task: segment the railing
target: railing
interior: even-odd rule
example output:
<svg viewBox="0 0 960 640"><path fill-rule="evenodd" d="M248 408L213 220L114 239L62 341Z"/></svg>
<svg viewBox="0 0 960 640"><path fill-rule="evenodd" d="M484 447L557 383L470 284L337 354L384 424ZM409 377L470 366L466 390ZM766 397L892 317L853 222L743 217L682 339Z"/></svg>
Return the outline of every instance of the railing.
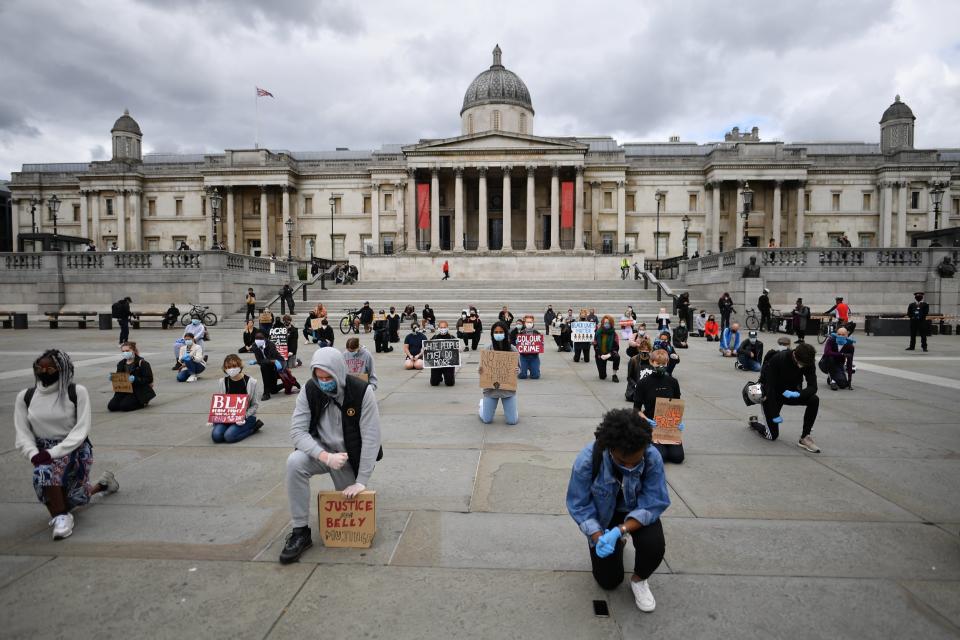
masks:
<svg viewBox="0 0 960 640"><path fill-rule="evenodd" d="M7 255L5 258L5 267L9 270L38 270L42 268L42 256L38 254L18 254L16 255Z"/></svg>
<svg viewBox="0 0 960 640"><path fill-rule="evenodd" d="M739 271L748 266L751 258L755 258L757 267L782 270L813 269L832 267L856 269L897 268L916 268L934 270L946 256L955 262L960 252L955 248L870 248L832 247L826 248L810 247L806 248L741 248L734 251L708 255L684 261L680 269L680 275L723 269Z"/></svg>
<svg viewBox="0 0 960 640"><path fill-rule="evenodd" d="M115 268L126 268L143 269L150 268L152 264L151 258L152 254L148 253L113 253Z"/></svg>
<svg viewBox="0 0 960 640"><path fill-rule="evenodd" d="M926 252L915 249L884 249L878 251L877 258L877 263L881 266L916 266L923 265Z"/></svg>
<svg viewBox="0 0 960 640"><path fill-rule="evenodd" d="M161 254L162 260L162 264L164 268L195 268L199 269L201 267L200 258L200 254L195 252L182 251L174 253L165 253Z"/></svg>

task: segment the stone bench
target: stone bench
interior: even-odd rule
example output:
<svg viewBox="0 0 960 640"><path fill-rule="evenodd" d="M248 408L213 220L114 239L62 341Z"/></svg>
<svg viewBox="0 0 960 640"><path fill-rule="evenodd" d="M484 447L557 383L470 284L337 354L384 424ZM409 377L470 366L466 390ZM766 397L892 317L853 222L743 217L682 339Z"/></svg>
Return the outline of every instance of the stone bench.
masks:
<svg viewBox="0 0 960 640"><path fill-rule="evenodd" d="M87 328L87 323L95 320L100 315L96 312L48 312L44 314L47 316L51 329L58 329L60 322L77 322L78 328L83 329Z"/></svg>
<svg viewBox="0 0 960 640"><path fill-rule="evenodd" d="M141 329L141 322L154 321L158 321L163 329L163 320L166 314L162 311L138 311L132 312L131 319L131 327L134 329Z"/></svg>

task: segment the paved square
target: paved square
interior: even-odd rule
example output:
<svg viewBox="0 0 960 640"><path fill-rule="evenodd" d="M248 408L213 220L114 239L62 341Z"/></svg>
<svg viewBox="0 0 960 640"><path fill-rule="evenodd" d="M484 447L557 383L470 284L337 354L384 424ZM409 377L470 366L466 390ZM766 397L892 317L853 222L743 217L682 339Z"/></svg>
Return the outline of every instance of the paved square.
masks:
<svg viewBox="0 0 960 640"><path fill-rule="evenodd" d="M172 331L144 330L133 334L158 377L158 398L145 410L125 415L106 413L116 334L93 330L0 330L0 399L7 413L0 439L0 604L4 638L59 637L68 626L77 637L278 638L338 635L400 638L823 637L960 637L960 398L960 336L932 337L930 354L903 354L903 339L858 336L859 367L853 392L821 389L821 414L813 432L824 453L815 456L798 449L801 410L787 408L781 441L765 443L746 428L740 388L751 375L738 372L709 345L694 339L676 372L687 404L686 462L666 469L673 503L664 516L668 554L651 583L659 605L652 615L638 612L626 586L608 594L595 587L584 540L565 511L564 496L572 457L587 443L604 410L623 406L623 384L599 381L594 363L577 363L548 345L541 380L519 382L520 425L507 427L500 413L490 426L478 421L477 353L470 352L455 388L430 388L427 373L403 371L400 352L376 354L385 456L371 480L379 495L378 535L369 550L324 549L317 541L297 565L282 567L275 562L288 525L284 474L293 397L277 396L260 406L265 429L236 445L213 445L204 422L219 362L239 340L238 328L213 330L209 372L194 384L177 384L170 369ZM16 392L31 383L30 362L47 345L70 351L94 402L94 478L107 468L116 471L122 491L78 511L74 536L53 543L44 508L33 499L29 466L14 449L12 405ZM591 600L609 599L611 618L594 618ZM316 478L313 490L333 487L326 479ZM301 345L300 356L307 363L314 348Z"/></svg>

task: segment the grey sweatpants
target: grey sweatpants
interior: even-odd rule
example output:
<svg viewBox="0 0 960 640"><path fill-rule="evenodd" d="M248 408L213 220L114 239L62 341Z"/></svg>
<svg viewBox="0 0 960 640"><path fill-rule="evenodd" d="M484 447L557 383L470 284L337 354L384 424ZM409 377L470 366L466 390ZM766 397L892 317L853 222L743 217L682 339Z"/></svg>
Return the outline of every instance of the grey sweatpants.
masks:
<svg viewBox="0 0 960 640"><path fill-rule="evenodd" d="M325 474L329 473L336 489L342 490L355 483L355 476L348 462L339 470L332 470L326 465L299 450L295 450L288 456L286 482L290 509L293 527L301 527L308 526L311 496L310 489L310 478L315 475Z"/></svg>

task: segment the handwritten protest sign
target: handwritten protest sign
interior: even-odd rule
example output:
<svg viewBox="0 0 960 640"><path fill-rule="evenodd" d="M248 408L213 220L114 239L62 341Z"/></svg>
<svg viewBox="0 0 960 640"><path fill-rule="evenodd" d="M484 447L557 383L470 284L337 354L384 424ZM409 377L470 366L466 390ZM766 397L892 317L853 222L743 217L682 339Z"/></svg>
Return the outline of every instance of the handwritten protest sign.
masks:
<svg viewBox="0 0 960 640"><path fill-rule="evenodd" d="M217 424L233 424L245 421L248 404L248 398L246 394L214 394L211 399L211 403L207 422Z"/></svg>
<svg viewBox="0 0 960 640"><path fill-rule="evenodd" d="M322 319L320 318L314 318L310 319L310 326L312 330L319 330L321 326Z"/></svg>
<svg viewBox="0 0 960 640"><path fill-rule="evenodd" d="M653 431L653 442L663 444L682 444L682 433L677 426L683 421L684 403L683 399L657 398L654 413L654 419L657 424Z"/></svg>
<svg viewBox="0 0 960 640"><path fill-rule="evenodd" d="M114 392L125 393L133 393L132 384L129 380L129 375L125 372L111 374L112 387Z"/></svg>
<svg viewBox="0 0 960 640"><path fill-rule="evenodd" d="M348 375L353 375L367 381L369 377L365 370L366 364L364 359L350 357L345 359L346 366Z"/></svg>
<svg viewBox="0 0 960 640"><path fill-rule="evenodd" d="M260 324L271 324L273 321L273 315L271 312L264 310L266 311L261 312L259 316L259 320Z"/></svg>
<svg viewBox="0 0 960 640"><path fill-rule="evenodd" d="M269 336L271 341L273 341L278 351L282 358L287 359L289 351L287 343L288 335L288 331L286 327L275 327L270 330Z"/></svg>
<svg viewBox="0 0 960 640"><path fill-rule="evenodd" d="M423 356L424 368L436 368L460 366L460 341L455 339L434 339L423 342Z"/></svg>
<svg viewBox="0 0 960 640"><path fill-rule="evenodd" d="M572 334L571 337L572 342L592 342L595 334L595 322L577 321L570 324Z"/></svg>
<svg viewBox="0 0 960 640"><path fill-rule="evenodd" d="M517 349L520 354L537 354L544 353L544 336L541 334L518 334L516 344Z"/></svg>
<svg viewBox="0 0 960 640"><path fill-rule="evenodd" d="M520 355L516 352L507 351L481 350L480 355L480 388L486 389L517 390L517 369Z"/></svg>
<svg viewBox="0 0 960 640"><path fill-rule="evenodd" d="M470 323L463 323L461 327L461 332L466 334L470 334L474 333L475 329L474 330L474 325L471 321Z"/></svg>
<svg viewBox="0 0 960 640"><path fill-rule="evenodd" d="M376 492L367 490L362 492L353 499L346 499L341 491L320 491L318 495L318 514L320 535L325 547L333 547L370 548L376 533Z"/></svg>

